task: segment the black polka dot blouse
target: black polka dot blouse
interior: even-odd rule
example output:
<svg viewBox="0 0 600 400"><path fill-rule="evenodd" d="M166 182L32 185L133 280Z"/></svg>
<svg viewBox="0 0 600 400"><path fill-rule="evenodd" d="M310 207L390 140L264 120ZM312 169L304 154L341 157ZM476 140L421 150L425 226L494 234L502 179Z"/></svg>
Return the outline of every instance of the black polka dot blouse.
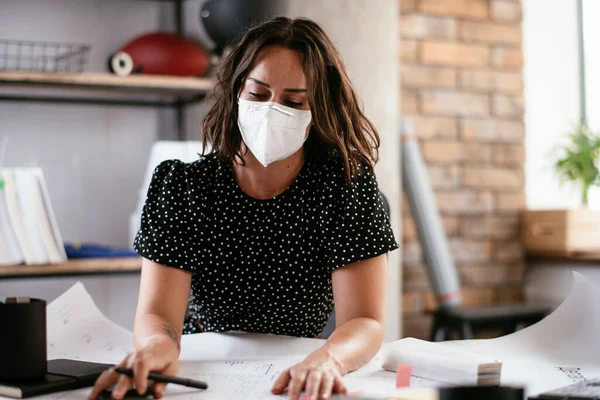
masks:
<svg viewBox="0 0 600 400"><path fill-rule="evenodd" d="M183 269L192 273L191 293L183 333L235 331L258 332L305 337L316 337L320 335L333 306L332 273L336 268L383 254L398 248L374 176L365 173L351 186L346 185L343 164L332 157L308 159L293 183L281 194L268 200L258 200L247 195L236 183L231 166L221 162L213 155L207 155L194 162L186 163L176 160L165 161L156 168L150 185L134 247L141 256L167 266Z"/></svg>

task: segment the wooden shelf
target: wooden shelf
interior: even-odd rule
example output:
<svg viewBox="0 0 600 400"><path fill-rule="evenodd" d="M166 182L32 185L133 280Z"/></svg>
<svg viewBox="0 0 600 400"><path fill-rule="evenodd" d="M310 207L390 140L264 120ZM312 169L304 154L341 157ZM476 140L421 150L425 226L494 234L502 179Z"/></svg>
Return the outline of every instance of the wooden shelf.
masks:
<svg viewBox="0 0 600 400"><path fill-rule="evenodd" d="M600 253L557 253L553 254L547 253L542 254L534 253L529 253L525 255L529 262L577 262L597 264L600 263Z"/></svg>
<svg viewBox="0 0 600 400"><path fill-rule="evenodd" d="M75 259L59 264L0 266L0 279L11 278L21 278L59 276L115 274L116 273L138 273L141 271L142 257L127 257L125 258L104 258L82 259Z"/></svg>
<svg viewBox="0 0 600 400"><path fill-rule="evenodd" d="M213 80L202 78L165 76L157 75L134 75L122 77L111 74L97 73L50 73L7 71L0 71L0 99L5 100L57 101L107 103L133 103L137 101L138 105L152 105L189 103L201 100L213 89ZM37 92L50 89L54 90L59 89L63 91L59 96L42 96ZM88 95L81 98L81 92L107 92L113 97L109 98ZM19 93L6 93L5 88L19 89ZM35 94L23 94L22 90L36 90ZM115 99L114 95L121 95L125 97ZM146 96L154 96L150 101Z"/></svg>
<svg viewBox="0 0 600 400"><path fill-rule="evenodd" d="M175 93L205 93L213 88L212 81L208 79L188 77L181 77L154 75L133 75L122 77L113 74L91 73L40 73L34 72L0 71L0 84L30 85L45 86L52 85L82 88L89 88L131 90L147 91L151 92L164 91Z"/></svg>

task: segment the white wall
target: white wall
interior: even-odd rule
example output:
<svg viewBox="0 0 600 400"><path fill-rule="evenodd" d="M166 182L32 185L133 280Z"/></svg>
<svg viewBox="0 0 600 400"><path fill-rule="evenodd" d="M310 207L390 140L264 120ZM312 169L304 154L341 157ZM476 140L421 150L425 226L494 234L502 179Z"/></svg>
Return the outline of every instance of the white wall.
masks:
<svg viewBox="0 0 600 400"><path fill-rule="evenodd" d="M532 209L565 208L578 206L580 202L579 191L570 186L560 186L552 168L552 152L554 147L564 139L564 134L579 120L580 112L579 85L579 64L577 10L575 0L523 0L523 24L524 80L526 144L526 186L527 206Z"/></svg>
<svg viewBox="0 0 600 400"><path fill-rule="evenodd" d="M0 298L12 296L24 296L44 299L49 304L78 281L82 283L98 307L108 318L127 329L132 331L139 290L139 283L140 279L138 274L119 274L110 276L78 277L52 277L21 279L8 279L0 280Z"/></svg>
<svg viewBox="0 0 600 400"><path fill-rule="evenodd" d="M288 0L288 15L292 17L308 17L321 24L328 33L342 54L350 77L364 105L365 114L373 121L379 132L381 140L380 162L375 169L381 189L390 202L393 227L397 240L401 241L400 231L401 213L400 207L401 195L400 153L399 134L399 58L398 53L399 43L398 36L399 12L396 0L378 0L376 5L370 0L310 0L306 1ZM400 249L390 254L388 261L388 275L386 321L386 340L395 340L401 336L401 288Z"/></svg>

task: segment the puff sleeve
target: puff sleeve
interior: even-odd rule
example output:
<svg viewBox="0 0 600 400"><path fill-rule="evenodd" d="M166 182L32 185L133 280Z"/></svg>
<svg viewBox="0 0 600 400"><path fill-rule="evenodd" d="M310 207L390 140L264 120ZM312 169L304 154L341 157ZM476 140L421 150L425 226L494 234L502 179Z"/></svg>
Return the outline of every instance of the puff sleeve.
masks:
<svg viewBox="0 0 600 400"><path fill-rule="evenodd" d="M385 254L398 248L390 223L390 219L386 212L375 175L363 172L351 186L343 184L331 194L322 222L325 226L322 230L326 264L332 270L356 262Z"/></svg>
<svg viewBox="0 0 600 400"><path fill-rule="evenodd" d="M141 219L141 225L134 242L134 249L143 257L163 265L193 271L194 267L191 263L190 248L189 207L189 193L186 164L178 160L167 160L156 167L148 191Z"/></svg>

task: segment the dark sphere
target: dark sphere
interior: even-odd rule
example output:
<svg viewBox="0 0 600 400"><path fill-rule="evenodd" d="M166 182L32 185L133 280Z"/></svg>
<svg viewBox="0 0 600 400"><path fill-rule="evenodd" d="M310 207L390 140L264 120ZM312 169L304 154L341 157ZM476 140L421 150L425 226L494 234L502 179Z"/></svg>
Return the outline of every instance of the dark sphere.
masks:
<svg viewBox="0 0 600 400"><path fill-rule="evenodd" d="M244 31L250 26L281 14L281 1L275 0L208 0L203 4L200 14L200 19L210 39L216 44L218 53L226 47L233 44L242 36Z"/></svg>

